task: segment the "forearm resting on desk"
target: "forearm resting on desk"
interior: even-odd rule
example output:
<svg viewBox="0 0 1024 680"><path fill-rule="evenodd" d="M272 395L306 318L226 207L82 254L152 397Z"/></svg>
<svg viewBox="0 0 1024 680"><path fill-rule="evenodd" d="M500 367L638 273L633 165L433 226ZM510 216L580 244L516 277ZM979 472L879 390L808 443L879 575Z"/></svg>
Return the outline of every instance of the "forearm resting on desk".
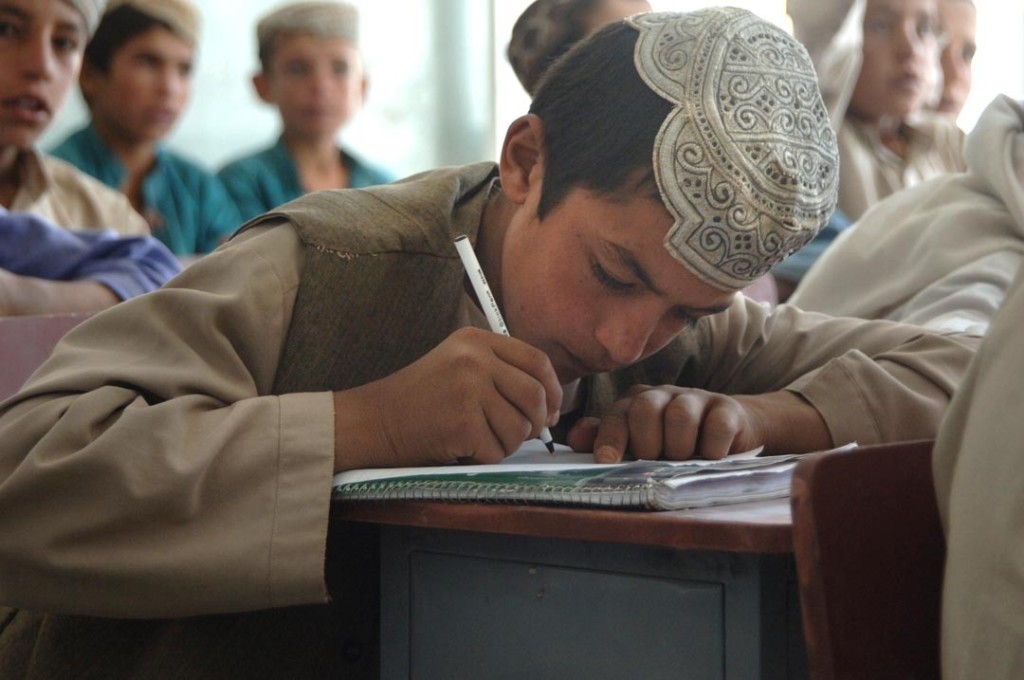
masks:
<svg viewBox="0 0 1024 680"><path fill-rule="evenodd" d="M733 397L760 419L764 437L763 444L767 454L801 453L828 449L845 442L833 442L825 421L817 409L801 396L789 391L783 390L761 395L740 395Z"/></svg>
<svg viewBox="0 0 1024 680"><path fill-rule="evenodd" d="M70 281L54 281L26 276L22 276L0 269L0 314L9 316L98 310L110 307L121 300L105 285L92 280Z"/></svg>

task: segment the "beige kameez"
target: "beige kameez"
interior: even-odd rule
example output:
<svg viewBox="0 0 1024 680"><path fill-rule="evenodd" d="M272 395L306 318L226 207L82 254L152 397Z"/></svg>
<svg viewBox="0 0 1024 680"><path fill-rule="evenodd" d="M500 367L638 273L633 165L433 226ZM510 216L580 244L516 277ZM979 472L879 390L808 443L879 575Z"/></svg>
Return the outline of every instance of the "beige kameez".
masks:
<svg viewBox="0 0 1024 680"><path fill-rule="evenodd" d="M942 611L942 677L946 680L1016 680L1024 676L1024 352L1024 271L1018 277L990 329L942 425L934 453L934 469L938 502L948 540Z"/></svg>
<svg viewBox="0 0 1024 680"><path fill-rule="evenodd" d="M66 162L38 151L31 151L21 155L23 178L22 184L12 203L10 212L30 212L40 215L65 228L79 230L110 229L124 236L150 235L150 229L142 216L136 212L123 194L113 190Z"/></svg>
<svg viewBox="0 0 1024 680"><path fill-rule="evenodd" d="M326 602L324 566L335 439L332 394L319 383L379 369L396 347L406 348L424 337L443 337L467 321L463 272L450 243L455 234L474 235L497 168L487 163L426 174L409 182L361 191L314 193L250 228L159 290L109 309L73 330L20 394L0 407L0 604L21 608L20 617L51 611L38 625L109 630L112 637L138 630L130 619L167 616L161 650L189 658L192 632L214 625L237 631L257 624L262 636L248 643L283 660L305 653L293 638L276 648L265 637L288 621L284 610L212 618L208 615ZM701 321L694 330L633 369L598 377L587 385L588 412L598 413L619 387L651 377L725 393L760 393L786 388L801 394L820 411L836 444L855 440L865 444L931 436L972 354L976 338L932 334L912 326L826 317L784 307L774 314L739 295L727 311ZM423 293L450 300L443 314L421 314L423 321L377 327L382 319L353 312L377 291L399 289L410 302ZM74 667L58 636L44 640L22 626L19 638L0 633L0 659L25 649ZM333 593L335 606L348 606L360 585L352 581ZM400 296L391 295L390 318L412 318ZM215 653L247 655L244 640ZM339 559L366 557L366 548L351 547ZM107 617L82 621L67 614ZM332 295L309 295L320 286ZM102 662L117 668L117 657Z"/></svg>

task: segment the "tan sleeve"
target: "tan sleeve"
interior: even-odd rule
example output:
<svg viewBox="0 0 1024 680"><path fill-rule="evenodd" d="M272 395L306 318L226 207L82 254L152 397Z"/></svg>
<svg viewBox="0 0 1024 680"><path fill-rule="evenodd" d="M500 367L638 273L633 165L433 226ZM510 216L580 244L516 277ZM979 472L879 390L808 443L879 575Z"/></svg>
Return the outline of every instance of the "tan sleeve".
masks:
<svg viewBox="0 0 1024 680"><path fill-rule="evenodd" d="M786 4L787 14L792 22L794 37L804 45L813 59L817 62L830 45L854 6L857 0L787 0Z"/></svg>
<svg viewBox="0 0 1024 680"><path fill-rule="evenodd" d="M78 230L111 229L123 236L139 236L150 235L151 231L147 222L132 206L124 194L107 186L63 160L44 154L38 154L36 161L39 165L38 173L15 201L15 208L36 213L65 228Z"/></svg>
<svg viewBox="0 0 1024 680"><path fill-rule="evenodd" d="M853 441L868 444L934 437L951 396L961 380L980 340L976 336L931 333L919 327L891 322L829 317L782 304L773 314L766 307L740 297L726 313L712 317L705 344L710 356L706 363L708 389L728 394L755 394L787 389L805 397L823 416L836 446Z"/></svg>
<svg viewBox="0 0 1024 680"><path fill-rule="evenodd" d="M301 246L291 227L280 227L248 234L192 266L164 288L113 307L72 330L20 394L0 408L0 603L24 608L114 617L166 617L256 609L325 601L324 565L334 444L332 399L330 393L274 395L270 392L294 301L302 259Z"/></svg>
<svg viewBox="0 0 1024 680"><path fill-rule="evenodd" d="M1021 270L988 332L969 373L953 401L934 448L933 468L939 512L948 537L942 601L942 676L950 680L1019 678L1024 667L1024 648L1021 644L1021 603L1024 599L1024 562L1020 546L1024 543L1024 417L1022 379L1024 372L1024 326L1020 325L1024 310L1024 270Z"/></svg>

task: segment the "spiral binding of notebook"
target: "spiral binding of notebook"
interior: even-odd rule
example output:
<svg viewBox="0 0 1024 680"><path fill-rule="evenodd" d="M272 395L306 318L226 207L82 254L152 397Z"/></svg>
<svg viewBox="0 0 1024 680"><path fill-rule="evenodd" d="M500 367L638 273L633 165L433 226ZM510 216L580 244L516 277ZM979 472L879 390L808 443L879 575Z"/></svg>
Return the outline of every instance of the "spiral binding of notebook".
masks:
<svg viewBox="0 0 1024 680"><path fill-rule="evenodd" d="M391 501L397 500L541 504L652 508L657 506L652 499L654 488L652 483L644 481L629 485L599 486L572 486L537 483L506 483L489 481L475 482L469 479L447 480L414 478L405 480L393 480L387 483L371 482L351 484L344 489L344 500L368 500Z"/></svg>
<svg viewBox="0 0 1024 680"><path fill-rule="evenodd" d="M788 495L792 472L800 455L791 455L712 461L639 461L614 465L552 466L544 465L518 466L486 465L449 466L395 470L357 470L336 474L332 497L337 501L432 501L540 504L592 507L607 507L655 510L680 509L775 498Z"/></svg>

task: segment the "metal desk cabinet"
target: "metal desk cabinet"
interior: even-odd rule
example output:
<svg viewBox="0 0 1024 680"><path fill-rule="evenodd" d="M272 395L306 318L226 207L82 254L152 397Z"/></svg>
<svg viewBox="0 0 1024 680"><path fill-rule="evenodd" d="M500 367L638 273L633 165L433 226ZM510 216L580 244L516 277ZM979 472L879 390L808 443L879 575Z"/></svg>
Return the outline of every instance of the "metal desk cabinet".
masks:
<svg viewBox="0 0 1024 680"><path fill-rule="evenodd" d="M382 529L382 631L381 669L383 679L594 679L602 678L770 680L807 677L792 556L674 548L385 525Z"/></svg>

